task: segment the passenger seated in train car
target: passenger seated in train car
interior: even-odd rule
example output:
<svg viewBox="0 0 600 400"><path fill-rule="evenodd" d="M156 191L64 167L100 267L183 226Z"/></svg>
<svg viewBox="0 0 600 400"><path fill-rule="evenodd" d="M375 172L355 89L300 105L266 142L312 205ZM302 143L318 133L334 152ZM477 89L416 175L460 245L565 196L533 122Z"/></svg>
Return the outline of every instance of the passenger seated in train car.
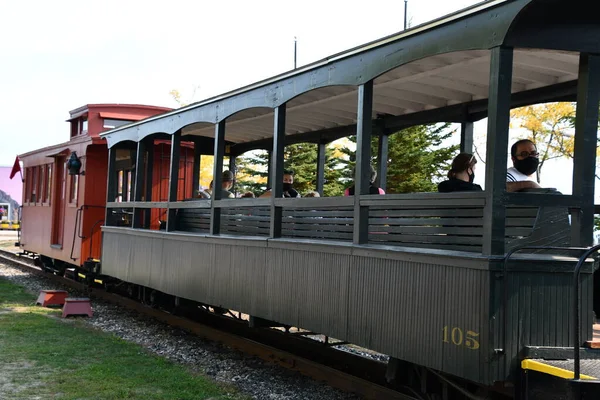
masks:
<svg viewBox="0 0 600 400"><path fill-rule="evenodd" d="M303 196L305 197L320 197L320 194L318 192L314 191L310 191Z"/></svg>
<svg viewBox="0 0 600 400"><path fill-rule="evenodd" d="M511 147L511 158L514 166L507 169L507 192L514 192L526 189L539 189L542 187L534 180L533 175L537 170L539 163L539 154L535 145L530 139L522 139L514 143Z"/></svg>
<svg viewBox="0 0 600 400"><path fill-rule="evenodd" d="M461 153L453 159L450 170L447 175L449 179L438 184L438 192L448 192L471 191L482 191L481 186L473 183L475 175L475 170L477 161L473 154L467 153Z"/></svg>
<svg viewBox="0 0 600 400"><path fill-rule="evenodd" d="M227 170L222 173L222 192L221 199L230 198L235 198L234 194L230 190L233 186L233 172ZM204 198L211 199L213 192L213 181L211 181L209 185L209 189L205 190L198 191L198 198Z"/></svg>
<svg viewBox="0 0 600 400"><path fill-rule="evenodd" d="M370 167L370 181L369 194L380 194L384 195L385 193L386 192L382 189L374 185L374 183L377 178L377 173L373 166L371 164ZM349 188L346 188L344 192L344 196L353 196L355 191L355 187L354 185ZM352 175L355 176L355 169L353 169L353 171Z"/></svg>
<svg viewBox="0 0 600 400"><path fill-rule="evenodd" d="M284 170L283 179L283 197L290 198L297 198L301 197L299 193L293 188L294 178L294 171L290 170Z"/></svg>
<svg viewBox="0 0 600 400"><path fill-rule="evenodd" d="M206 189L202 188L197 191L196 198L207 199L211 199L212 187L213 182L211 181L209 188L210 189Z"/></svg>
<svg viewBox="0 0 600 400"><path fill-rule="evenodd" d="M301 198L300 194L293 188L294 178L294 171L290 170L284 170L283 177L283 198ZM271 190L269 187L266 192L259 196L260 198L267 197L271 197Z"/></svg>
<svg viewBox="0 0 600 400"><path fill-rule="evenodd" d="M222 199L229 198L235 198L234 194L229 190L231 190L233 186L234 176L232 172L228 170L222 172L222 193L221 197Z"/></svg>
<svg viewBox="0 0 600 400"><path fill-rule="evenodd" d="M244 193L239 197L244 198L255 198L255 196L253 192L249 191Z"/></svg>

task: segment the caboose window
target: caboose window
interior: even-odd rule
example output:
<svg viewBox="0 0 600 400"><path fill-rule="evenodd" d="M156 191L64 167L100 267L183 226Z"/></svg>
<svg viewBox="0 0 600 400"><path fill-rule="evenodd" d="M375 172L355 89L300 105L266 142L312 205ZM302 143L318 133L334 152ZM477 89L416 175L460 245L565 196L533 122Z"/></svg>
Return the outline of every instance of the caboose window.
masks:
<svg viewBox="0 0 600 400"><path fill-rule="evenodd" d="M79 176L77 175L70 175L70 188L69 199L69 203L75 203L77 202L78 192L78 181Z"/></svg>
<svg viewBox="0 0 600 400"><path fill-rule="evenodd" d="M131 123L131 121L126 120L108 119L104 119L103 126L105 128L113 129L114 128L125 125Z"/></svg>
<svg viewBox="0 0 600 400"><path fill-rule="evenodd" d="M74 137L78 135L85 134L87 133L88 127L88 121L85 116L84 118L80 118L72 120L71 121L71 137Z"/></svg>
<svg viewBox="0 0 600 400"><path fill-rule="evenodd" d="M39 168L39 177L38 194L39 192L38 200L40 204L43 203L44 199L44 195L46 188L46 165L41 165Z"/></svg>
<svg viewBox="0 0 600 400"><path fill-rule="evenodd" d="M47 164L45 170L44 186L43 199L42 198L43 203L49 203L50 198L50 194L52 183L52 164Z"/></svg>
<svg viewBox="0 0 600 400"><path fill-rule="evenodd" d="M31 169L32 168L29 167L25 168L25 202L29 204L31 197Z"/></svg>
<svg viewBox="0 0 600 400"><path fill-rule="evenodd" d="M32 167L32 180L31 193L30 202L32 203L36 203L37 199L38 188L39 168L39 167L35 166L37 167Z"/></svg>

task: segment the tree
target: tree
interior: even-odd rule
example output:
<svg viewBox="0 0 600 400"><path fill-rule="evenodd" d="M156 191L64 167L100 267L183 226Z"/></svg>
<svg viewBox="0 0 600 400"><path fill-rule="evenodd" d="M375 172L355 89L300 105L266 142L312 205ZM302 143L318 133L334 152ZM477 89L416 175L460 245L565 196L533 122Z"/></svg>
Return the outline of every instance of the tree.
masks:
<svg viewBox="0 0 600 400"><path fill-rule="evenodd" d="M440 181L445 179L452 160L458 151L459 145L444 146L443 142L448 139L455 132L449 129L450 124L434 124L410 127L394 134L389 138L388 168L387 183L387 193L435 192Z"/></svg>
<svg viewBox="0 0 600 400"><path fill-rule="evenodd" d="M256 150L245 153L235 159L237 168L236 175L236 185L235 190L239 193L252 192L257 196L261 195L266 189L268 177L268 161L269 156L267 151L263 150Z"/></svg>
<svg viewBox="0 0 600 400"><path fill-rule="evenodd" d="M449 165L459 146L441 146L454 132L448 129L449 124L433 124L427 125L415 126L401 130L393 134L388 138L387 181L387 193L401 193L430 192L437 191L437 183L445 178ZM354 166L355 152L348 147L343 150L348 156L348 160L345 177L349 183L353 181L352 171ZM371 161L374 168L378 164L377 157L378 137L373 137L371 144ZM355 142L355 137L350 137L351 142Z"/></svg>
<svg viewBox="0 0 600 400"><path fill-rule="evenodd" d="M535 143L539 153L539 165L537 173L537 180L540 184L542 169L546 162L552 159L563 157L573 158L574 150L574 136L572 132L572 119L575 113L575 107L573 103L562 102L560 103L550 103L534 105L515 109L511 112L511 117L518 123L518 127L526 129L528 132L524 138L528 139Z"/></svg>
<svg viewBox="0 0 600 400"><path fill-rule="evenodd" d="M284 169L294 170L294 188L301 194L311 191L316 190L316 181L318 146L312 143L300 143L286 146L284 152ZM268 166L268 153L264 151L254 151L238 157L238 170L237 187L239 192L251 191L257 195L262 194L267 188ZM339 159L334 156L336 150L334 146L328 145L326 151L324 196L337 196L342 194L343 186L340 180L342 173L339 163Z"/></svg>
<svg viewBox="0 0 600 400"><path fill-rule="evenodd" d="M574 112L573 114L565 117L565 119L573 130L575 129L576 117ZM598 165L600 162L600 137L597 137L596 166L596 170L598 170ZM599 112L599 116L598 127L600 130L600 109ZM596 173L596 179L600 180L600 176ZM567 156L571 158L573 158L573 154L568 154ZM598 226L600 230L600 221L598 225Z"/></svg>
<svg viewBox="0 0 600 400"><path fill-rule="evenodd" d="M182 100L182 95L180 91L176 89L172 89L169 93L173 100L177 103L179 107L183 107L196 101L195 99L196 97L197 92L200 87L199 85L192 87L192 91L190 95L189 96L188 95L186 100Z"/></svg>

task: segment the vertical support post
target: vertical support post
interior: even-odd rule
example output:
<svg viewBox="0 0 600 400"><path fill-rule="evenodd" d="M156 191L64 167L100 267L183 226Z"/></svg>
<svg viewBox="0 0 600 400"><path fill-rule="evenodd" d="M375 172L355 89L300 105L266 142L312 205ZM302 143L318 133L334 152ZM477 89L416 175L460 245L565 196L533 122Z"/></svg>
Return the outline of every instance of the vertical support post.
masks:
<svg viewBox="0 0 600 400"><path fill-rule="evenodd" d="M474 123L471 121L465 121L461 123L461 134L460 153L468 153L473 154L473 143Z"/></svg>
<svg viewBox="0 0 600 400"><path fill-rule="evenodd" d="M581 213L579 217L573 219L572 227L574 240L573 246L589 246L593 244L594 214L594 195L598 120L600 84L600 55L580 54L577 96L574 154L573 181L573 195L581 197Z"/></svg>
<svg viewBox="0 0 600 400"><path fill-rule="evenodd" d="M232 190L235 196L237 196L237 192L236 177L237 176L236 169L236 156L229 154L229 163L228 170L232 172L233 176L233 183Z"/></svg>
<svg viewBox="0 0 600 400"><path fill-rule="evenodd" d="M195 197L200 189L200 177L201 155L201 150L199 140L194 140L194 154L193 163L192 186L192 196Z"/></svg>
<svg viewBox="0 0 600 400"><path fill-rule="evenodd" d="M107 202L114 202L116 197L117 188L116 169L116 154L117 150L114 146L108 149L108 155L107 178ZM105 225L109 226L111 211L113 211L106 206L105 213ZM54 174L58 175L57 173ZM57 178L60 179L60 177Z"/></svg>
<svg viewBox="0 0 600 400"><path fill-rule="evenodd" d="M404 0L404 30L408 29L407 28L407 4L408 0Z"/></svg>
<svg viewBox="0 0 600 400"><path fill-rule="evenodd" d="M143 189L144 185L144 161L146 153L146 140L140 140L137 145L137 149L136 162L134 176L134 188L133 201L138 202L142 200ZM142 228L142 216L143 210L137 209L134 207L133 211L133 215L132 228Z"/></svg>
<svg viewBox="0 0 600 400"><path fill-rule="evenodd" d="M122 173L123 174L122 181L121 196L121 200L122 202L126 202L130 201L129 198L129 175L127 172L127 170L123 170Z"/></svg>
<svg viewBox="0 0 600 400"><path fill-rule="evenodd" d="M387 181L387 177L388 163L387 165L388 157L388 153L389 145L388 143L389 139L389 135L384 131L382 131L379 136L378 151L378 176L377 181L379 187L386 191Z"/></svg>
<svg viewBox="0 0 600 400"><path fill-rule="evenodd" d="M272 150L268 150L267 153L267 158L268 162L267 169L267 188L273 189L272 188L272 182L273 184L272 178L273 168L272 163L273 159L272 154Z"/></svg>
<svg viewBox="0 0 600 400"><path fill-rule="evenodd" d="M358 244L363 244L368 242L368 214L369 210L368 206L360 206L360 199L361 195L369 194L370 178L370 169L371 147L373 94L373 80L359 86L358 91L358 99L356 149L355 185L354 206L354 218L353 243Z"/></svg>
<svg viewBox="0 0 600 400"><path fill-rule="evenodd" d="M178 188L180 163L181 141L181 132L177 132L172 135L171 147L170 168L168 202L173 202L177 201ZM172 231L176 229L176 209L169 206L168 211L166 231Z"/></svg>
<svg viewBox="0 0 600 400"><path fill-rule="evenodd" d="M283 179L284 159L285 137L286 111L286 103L275 108L274 119L274 124L273 147L271 155L271 180L272 184L271 189L270 238L277 238L281 237L282 225L282 207L276 206L275 200L282 198L283 192Z"/></svg>
<svg viewBox="0 0 600 400"><path fill-rule="evenodd" d="M222 184L223 162L225 147L225 122L224 120L217 123L215 126L214 153L213 184L213 190L211 198L211 214L210 233L213 235L220 235L221 209L215 203L221 199L222 193Z"/></svg>
<svg viewBox="0 0 600 400"><path fill-rule="evenodd" d="M503 255L505 246L505 212L504 195L506 191L506 177L508 137L510 118L510 103L512 78L513 48L495 47L491 51L490 75L488 109L488 117L485 188L486 198L484 213L483 254L488 255Z"/></svg>
<svg viewBox="0 0 600 400"><path fill-rule="evenodd" d="M317 164L316 186L316 190L320 196L324 196L323 195L325 176L324 172L325 168L326 156L326 143L318 143Z"/></svg>
<svg viewBox="0 0 600 400"><path fill-rule="evenodd" d="M152 201L153 180L153 176L154 156L155 152L154 139L150 138L146 139L147 143L146 150L147 150L146 173L146 189L144 199L147 203ZM144 210L144 228L149 229L151 225L151 218L152 210L148 208Z"/></svg>

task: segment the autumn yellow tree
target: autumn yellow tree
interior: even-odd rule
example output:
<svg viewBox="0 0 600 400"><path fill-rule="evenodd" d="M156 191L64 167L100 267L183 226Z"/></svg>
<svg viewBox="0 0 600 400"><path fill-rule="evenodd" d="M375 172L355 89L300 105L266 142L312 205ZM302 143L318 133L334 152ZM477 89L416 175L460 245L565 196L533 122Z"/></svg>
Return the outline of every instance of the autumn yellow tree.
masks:
<svg viewBox="0 0 600 400"><path fill-rule="evenodd" d="M528 139L535 143L539 153L539 165L537 173L537 181L540 182L542 169L546 162L552 159L563 157L573 158L574 146L574 136L571 121L575 113L575 104L567 102L561 102L557 103L547 103L523 107L512 110L511 115L513 128L524 128L527 132L526 136L520 137Z"/></svg>
<svg viewBox="0 0 600 400"><path fill-rule="evenodd" d="M200 86L194 86L192 89L191 93L184 101L182 93L178 90L176 89L172 89L169 93L173 100L177 103L179 107L183 107L196 101L198 101L196 99L197 91L199 90Z"/></svg>

